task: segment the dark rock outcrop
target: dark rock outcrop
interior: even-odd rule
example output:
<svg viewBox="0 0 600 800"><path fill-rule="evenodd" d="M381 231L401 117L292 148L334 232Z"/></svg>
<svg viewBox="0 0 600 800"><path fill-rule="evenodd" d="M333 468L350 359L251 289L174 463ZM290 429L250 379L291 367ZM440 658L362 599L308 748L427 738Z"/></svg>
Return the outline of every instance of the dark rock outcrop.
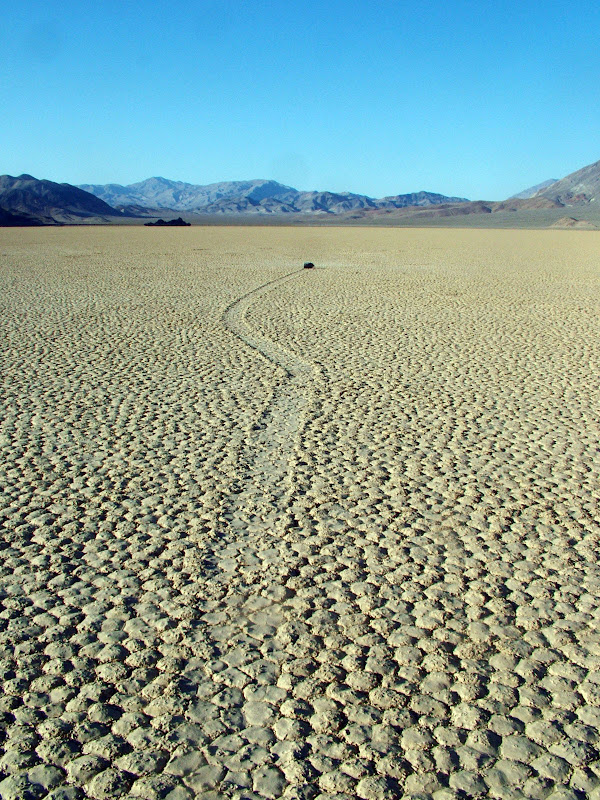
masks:
<svg viewBox="0 0 600 800"><path fill-rule="evenodd" d="M179 218L166 221L162 218L157 220L154 222L149 222L143 224L146 226L190 226L191 223L184 221L180 216Z"/></svg>

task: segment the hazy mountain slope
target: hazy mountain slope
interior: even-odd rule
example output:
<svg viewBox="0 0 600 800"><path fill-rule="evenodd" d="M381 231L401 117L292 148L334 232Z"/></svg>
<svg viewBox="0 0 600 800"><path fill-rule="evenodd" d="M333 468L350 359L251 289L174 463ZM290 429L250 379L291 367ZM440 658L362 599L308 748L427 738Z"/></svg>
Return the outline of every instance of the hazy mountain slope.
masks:
<svg viewBox="0 0 600 800"><path fill-rule="evenodd" d="M347 192L337 193L326 191L313 191L311 192L302 192L298 193L294 204L296 211L301 212L341 213L359 208L372 207L376 207L375 201L368 197Z"/></svg>
<svg viewBox="0 0 600 800"><path fill-rule="evenodd" d="M597 161L566 176L536 194L536 198L546 198L565 205L577 205L600 201L600 161Z"/></svg>
<svg viewBox="0 0 600 800"><path fill-rule="evenodd" d="M508 198L509 200L518 199L529 199L535 196L539 192L549 187L553 184L557 182L557 179L550 179L524 190Z"/></svg>
<svg viewBox="0 0 600 800"><path fill-rule="evenodd" d="M415 193L411 193L393 196L388 196L376 201L378 208L426 207L452 203L462 203L469 202L467 198L447 196L435 193L424 191L420 191Z"/></svg>
<svg viewBox="0 0 600 800"><path fill-rule="evenodd" d="M114 208L124 216L129 217L160 217L165 211L165 209L155 208L144 206L128 204L122 204L124 205L117 204Z"/></svg>
<svg viewBox="0 0 600 800"><path fill-rule="evenodd" d="M0 207L12 214L26 214L45 223L74 221L90 218L108 219L112 217L121 215L103 201L92 194L66 183L60 184L47 180L39 180L30 175L24 174L17 177L6 175L0 176Z"/></svg>
<svg viewBox="0 0 600 800"><path fill-rule="evenodd" d="M362 195L346 192L337 193L325 191L299 192L295 190L267 198L259 202L249 198L234 197L217 200L208 205L196 210L203 213L231 213L235 211L243 213L283 213L340 214L360 210L402 208L409 206L429 206L452 202L464 202L463 198L450 198L437 194L422 192L377 199Z"/></svg>
<svg viewBox="0 0 600 800"><path fill-rule="evenodd" d="M118 206L137 205L137 193L128 187L117 184L97 185L87 184L77 185L82 190L92 194L105 202L112 207L117 208Z"/></svg>
<svg viewBox="0 0 600 800"><path fill-rule="evenodd" d="M296 209L291 204L280 199L267 197L259 201L250 198L239 196L223 198L198 209L195 213L208 215L213 214L219 215L234 214L279 214L296 213Z"/></svg>

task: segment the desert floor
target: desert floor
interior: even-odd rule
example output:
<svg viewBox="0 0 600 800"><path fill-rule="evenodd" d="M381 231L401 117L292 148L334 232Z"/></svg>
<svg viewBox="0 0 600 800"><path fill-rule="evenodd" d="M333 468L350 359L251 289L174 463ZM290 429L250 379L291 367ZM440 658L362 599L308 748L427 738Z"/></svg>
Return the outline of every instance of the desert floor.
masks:
<svg viewBox="0 0 600 800"><path fill-rule="evenodd" d="M0 323L2 339L0 641L1 798L18 798L322 798L555 798L600 798L599 297L600 232L324 228L196 228L86 228L0 229Z"/></svg>

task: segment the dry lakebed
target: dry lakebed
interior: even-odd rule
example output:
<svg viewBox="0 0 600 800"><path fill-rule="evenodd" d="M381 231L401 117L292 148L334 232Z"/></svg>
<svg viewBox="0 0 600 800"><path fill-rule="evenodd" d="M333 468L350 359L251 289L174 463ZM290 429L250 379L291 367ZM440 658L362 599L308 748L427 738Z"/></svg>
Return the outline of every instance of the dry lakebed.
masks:
<svg viewBox="0 0 600 800"><path fill-rule="evenodd" d="M77 227L0 230L2 409L0 420L0 796L3 800L105 798L351 800L486 798L574 800L600 797L600 393L600 232L251 227Z"/></svg>

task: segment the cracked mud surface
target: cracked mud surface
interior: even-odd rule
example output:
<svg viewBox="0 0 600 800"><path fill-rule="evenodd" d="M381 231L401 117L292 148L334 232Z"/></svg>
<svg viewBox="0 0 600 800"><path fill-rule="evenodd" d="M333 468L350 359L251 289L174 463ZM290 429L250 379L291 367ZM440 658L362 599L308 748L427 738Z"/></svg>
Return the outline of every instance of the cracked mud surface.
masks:
<svg viewBox="0 0 600 800"><path fill-rule="evenodd" d="M599 340L598 235L586 232L208 228L172 230L88 229L2 230L0 244L0 292L2 336L0 666L0 798L321 798L551 798L558 800L600 797ZM308 258L324 269L296 270Z"/></svg>

